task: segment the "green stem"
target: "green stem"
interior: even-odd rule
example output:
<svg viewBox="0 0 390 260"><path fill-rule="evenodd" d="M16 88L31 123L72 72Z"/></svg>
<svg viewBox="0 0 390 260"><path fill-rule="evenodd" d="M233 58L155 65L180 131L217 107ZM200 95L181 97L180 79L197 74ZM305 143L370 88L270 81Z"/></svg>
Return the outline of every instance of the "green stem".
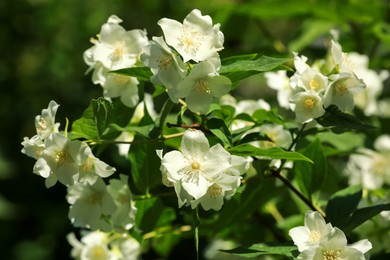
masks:
<svg viewBox="0 0 390 260"><path fill-rule="evenodd" d="M297 196L311 209L315 211L317 211L325 218L326 215L324 211L320 208L318 208L307 198L294 186L292 184L288 179L281 174L283 167L286 162L286 160L282 160L281 164L278 169L274 169L270 172L277 178L282 181L285 186ZM291 151L295 145L296 145L304 130L308 123L304 123L289 147L289 148L286 150Z"/></svg>
<svg viewBox="0 0 390 260"><path fill-rule="evenodd" d="M199 260L199 226L200 224L199 211L197 206L194 210L194 233L195 245L196 255L196 259Z"/></svg>

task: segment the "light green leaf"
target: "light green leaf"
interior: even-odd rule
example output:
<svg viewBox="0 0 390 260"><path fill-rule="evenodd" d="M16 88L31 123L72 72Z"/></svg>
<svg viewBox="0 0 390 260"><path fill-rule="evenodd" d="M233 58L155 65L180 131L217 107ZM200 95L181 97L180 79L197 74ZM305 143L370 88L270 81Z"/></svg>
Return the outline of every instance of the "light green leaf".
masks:
<svg viewBox="0 0 390 260"><path fill-rule="evenodd" d="M297 152L292 152L286 151L281 148L277 147L267 148L261 148L255 147L249 144L243 144L236 146L229 149L228 151L233 154L243 156L263 156L274 159L296 160L300 160L307 161L313 163L312 160Z"/></svg>
<svg viewBox="0 0 390 260"><path fill-rule="evenodd" d="M100 98L98 99L93 99L90 103L89 107L84 111L83 116L72 124L71 139L83 139L92 140L98 142L103 139L113 139L120 133L115 128L110 125L115 124L122 126L128 123L135 109L125 107L119 100L112 103L104 98Z"/></svg>
<svg viewBox="0 0 390 260"><path fill-rule="evenodd" d="M133 67L131 68L120 69L118 70L112 71L110 72L115 73L127 76L136 77L138 80L143 81L150 81L150 77L154 76L149 67Z"/></svg>

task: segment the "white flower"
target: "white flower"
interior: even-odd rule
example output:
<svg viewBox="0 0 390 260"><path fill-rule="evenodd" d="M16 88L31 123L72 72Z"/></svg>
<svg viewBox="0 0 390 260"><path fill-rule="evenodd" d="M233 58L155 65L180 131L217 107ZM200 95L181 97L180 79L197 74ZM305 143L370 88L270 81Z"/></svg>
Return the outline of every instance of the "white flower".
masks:
<svg viewBox="0 0 390 260"><path fill-rule="evenodd" d="M63 184L67 186L72 185L77 177L79 171L79 167L76 159L80 151L82 143L76 140L72 141L66 137L58 133L53 133L44 141L45 148L43 152L36 162L34 166L33 172L46 178L46 186L50 187L55 184L59 180Z"/></svg>
<svg viewBox="0 0 390 260"><path fill-rule="evenodd" d="M300 76L300 80L298 84L298 86L299 86L307 90L313 90L316 92L323 92L327 87L328 82L328 78L326 77L321 73L316 70L311 68L307 68Z"/></svg>
<svg viewBox="0 0 390 260"><path fill-rule="evenodd" d="M35 124L36 130L38 135L43 139L47 138L51 133L58 132L58 129L60 124L59 123L55 123L55 117L57 110L59 106L54 100L50 101L47 109L43 109L41 115L36 116L35 119Z"/></svg>
<svg viewBox="0 0 390 260"><path fill-rule="evenodd" d="M113 14L104 25L103 23L98 39L95 43L96 48L94 49L93 60L97 62L101 62L103 66L111 70L114 70L131 67L136 63L137 57L142 51L143 46L147 44L148 40L145 31L136 29L128 31L118 24L123 21Z"/></svg>
<svg viewBox="0 0 390 260"><path fill-rule="evenodd" d="M243 157L237 156L232 156L231 160L232 166L226 170L216 179L214 179L214 183L209 187L206 194L199 199L190 201L191 207L194 208L200 203L202 207L206 210L212 209L217 211L221 209L224 201L224 197L230 197L234 195L237 189L241 183L241 175L245 173L248 170L251 160Z"/></svg>
<svg viewBox="0 0 390 260"><path fill-rule="evenodd" d="M113 73L108 73L106 76L106 80L102 86L104 90L103 94L105 98L106 97L111 98L119 97L123 104L129 107L135 107L138 103L139 99L138 92L138 88L139 82L137 78L119 74Z"/></svg>
<svg viewBox="0 0 390 260"><path fill-rule="evenodd" d="M219 76L216 72L213 65L206 61L200 63L195 65L188 76L180 82L176 89L174 88L175 94L174 92L175 98L174 99L170 98L175 102L177 102L179 98L185 98L189 109L194 112L206 113L210 106L213 101L213 97L220 97L230 91L231 87L231 81L227 77L223 76Z"/></svg>
<svg viewBox="0 0 390 260"><path fill-rule="evenodd" d="M90 147L85 143L81 143L81 147L76 157L76 161L79 166L79 175L77 181L80 182L85 182L91 185L95 183L99 176L103 178L109 177L115 172L115 168L108 165L94 156L92 152Z"/></svg>
<svg viewBox="0 0 390 260"><path fill-rule="evenodd" d="M25 137L22 143L23 147L21 151L23 153L35 159L38 159L44 151L45 147L44 143L40 135L35 135L31 138Z"/></svg>
<svg viewBox="0 0 390 260"><path fill-rule="evenodd" d="M349 58L347 53L342 52L342 48L340 44L339 43L332 40L331 41L330 51L331 53L331 58L329 66L330 66L330 70L337 70L334 72L338 73L342 73L346 72L349 73L353 73L355 67L353 63Z"/></svg>
<svg viewBox="0 0 390 260"><path fill-rule="evenodd" d="M349 181L350 185L358 184L362 184L364 188L371 190L381 188L385 184L390 184L390 162L388 158L390 158L390 136L386 135L381 135L383 136L378 137L374 144L375 150L364 148L359 149L357 154L352 154L350 157L345 170L349 177Z"/></svg>
<svg viewBox="0 0 390 260"><path fill-rule="evenodd" d="M104 216L109 216L116 211L116 207L112 197L108 192L106 186L101 178L98 178L96 182L92 185L80 183L76 183L68 188L67 200L69 204L71 204L69 212L69 218L76 227L86 227L93 230L111 231L111 225L104 220Z"/></svg>
<svg viewBox="0 0 390 260"><path fill-rule="evenodd" d="M266 135L272 141L258 141L259 146L263 148L268 148L277 146L278 147L288 148L292 142L292 138L291 134L288 130L284 129L282 125L270 124L264 124L259 127L255 129Z"/></svg>
<svg viewBox="0 0 390 260"><path fill-rule="evenodd" d="M125 234L118 236L120 234L111 234L99 231L90 231L86 232L82 232L81 242L77 239L74 233L67 234L67 239L72 248L71 255L73 259L88 260L134 260L138 259L141 252L140 243L132 237Z"/></svg>
<svg viewBox="0 0 390 260"><path fill-rule="evenodd" d="M289 236L293 239L294 243L298 248L299 251L301 252L309 248L317 247L322 241L327 240L327 236L332 230L332 226L330 223L326 223L320 213L312 211L308 211L305 215L304 226L301 226L293 228L289 231Z"/></svg>
<svg viewBox="0 0 390 260"><path fill-rule="evenodd" d="M280 70L281 71L273 72L266 72L264 75L267 81L267 85L271 88L277 91L277 97L278 103L281 107L286 109L290 109L290 105L289 100L291 98L293 89L291 88L290 84L290 80L287 75L287 72L283 70L284 71Z"/></svg>
<svg viewBox="0 0 390 260"><path fill-rule="evenodd" d="M318 93L313 90L308 90L310 91L305 91L296 93L295 95L291 97L290 101L292 106L293 111L295 112L297 121L302 122L309 122L313 119L322 116L325 112L322 106L322 102L321 98Z"/></svg>
<svg viewBox="0 0 390 260"><path fill-rule="evenodd" d="M123 21L113 14L102 27L97 39L92 39L93 46L85 51L83 56L86 64L90 66L88 71L93 70L92 80L94 84L100 84L104 90L104 96L109 99L110 98L120 97L122 103L129 107L133 107L139 102L138 91L138 86L139 82L136 78L112 73L109 71L132 67L136 65L143 48L148 42L146 32L142 30L136 30L126 31L123 27L118 24Z"/></svg>
<svg viewBox="0 0 390 260"><path fill-rule="evenodd" d="M204 134L198 130L187 130L184 135L181 144L181 151L172 151L165 154L162 159L162 165L165 167L168 180L174 183L180 183L184 190L195 199L199 199L207 193L209 187L213 185L213 180L217 179L223 172L231 166L230 160L231 156L219 143L210 148L208 141Z"/></svg>
<svg viewBox="0 0 390 260"><path fill-rule="evenodd" d="M353 94L363 90L365 86L364 82L360 79L353 75L348 73L343 73L345 74L340 74L339 78L330 84L326 90L324 94L323 101L324 106L327 107L333 104L337 106L341 111L350 111L354 108L354 103Z"/></svg>
<svg viewBox="0 0 390 260"><path fill-rule="evenodd" d="M371 249L372 247L371 243L367 240L361 240L354 244L347 246L347 240L343 232L339 229L336 226L329 235L328 239L323 241L317 246L310 247L301 252L297 259L303 260L338 259L351 259L362 260L366 259L364 255L367 251Z"/></svg>
<svg viewBox="0 0 390 260"><path fill-rule="evenodd" d="M177 54L173 53L171 49L167 46L162 37L153 37L153 40L144 48L144 52L141 56L141 60L144 64L150 68L154 75L151 79L151 82L158 85L162 85L169 89L173 88L186 76L187 70L186 66L179 56Z"/></svg>
<svg viewBox="0 0 390 260"><path fill-rule="evenodd" d="M104 260L115 259L110 251L108 247L108 234L100 231L94 231L88 233L81 238L81 241L77 240L76 236L72 233L68 234L67 239L72 246L71 256L76 259L85 260L89 259Z"/></svg>
<svg viewBox="0 0 390 260"><path fill-rule="evenodd" d="M164 18L158 21L158 25L162 28L166 42L176 50L183 58L184 63L190 60L197 62L206 60L217 53L219 51L223 49L223 44L224 38L223 33L219 30L220 24L217 24L213 26L211 17L207 15L203 16L199 10L195 9L187 15L182 24L175 20Z"/></svg>
<svg viewBox="0 0 390 260"><path fill-rule="evenodd" d="M137 210L132 199L132 195L130 189L128 185L128 176L120 175L120 180L114 179L110 180L110 184L107 187L108 192L110 193L116 205L116 210L111 216L112 225L116 228L128 230L134 226L135 220L135 215Z"/></svg>

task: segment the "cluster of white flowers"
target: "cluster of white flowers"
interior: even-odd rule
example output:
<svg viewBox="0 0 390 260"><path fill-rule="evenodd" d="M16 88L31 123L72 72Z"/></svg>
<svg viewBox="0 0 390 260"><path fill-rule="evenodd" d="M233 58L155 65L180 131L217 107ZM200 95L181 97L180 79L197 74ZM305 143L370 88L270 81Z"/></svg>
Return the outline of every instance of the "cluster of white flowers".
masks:
<svg viewBox="0 0 390 260"><path fill-rule="evenodd" d="M157 151L162 161L161 170L164 185L171 187L173 186L177 194L179 207L190 204L192 208L196 208L200 204L206 210L212 209L217 210L222 208L224 197L232 197L241 183L241 175L247 171L250 163L250 159L238 156L232 155L228 152L219 144L210 147L209 143L203 132L199 130L187 130L184 134L181 144L181 152L176 150L168 152L164 156L162 150Z"/></svg>
<svg viewBox="0 0 390 260"><path fill-rule="evenodd" d="M88 232L83 235L80 241L76 238L75 233L70 233L67 237L68 242L72 245L71 255L74 259L87 260L93 259L94 260L134 260L138 259L141 252L141 246L139 242L133 238L129 236L124 235L119 237L115 235L109 235L108 233L104 233L100 231L91 231L93 232Z"/></svg>
<svg viewBox="0 0 390 260"><path fill-rule="evenodd" d="M345 172L349 178L349 185L361 184L365 188L369 190L373 190L384 187L382 185L390 185L390 135L381 135L375 140L374 145L374 150L366 148L359 148L356 153L351 155L348 162Z"/></svg>
<svg viewBox="0 0 390 260"><path fill-rule="evenodd" d="M320 117L325 113L325 109L331 105L336 105L341 111L346 112L350 111L354 108L356 95L365 91L366 85L363 79L367 79L367 73L368 69L363 70L356 67L348 54L343 52L340 44L332 40L329 49L328 59L316 61L311 67L307 63L308 58L294 53L294 64L296 71L292 77L288 78L286 72L269 72L265 74L268 85L272 88L278 91L278 101L280 106L287 109L291 109L295 112L297 121L302 122L309 122L316 118ZM382 83L384 78L384 74L376 86ZM377 75L373 71L369 71L372 77ZM356 55L350 55L355 59Z"/></svg>
<svg viewBox="0 0 390 260"><path fill-rule="evenodd" d="M164 37L153 37L149 44L144 48L144 52L141 56L141 61L153 71L151 82L158 85L163 85L166 89L171 100L176 103L184 97L189 109L194 112L206 113L214 98L220 97L230 91L231 87L231 82L227 77L221 76L218 72L221 66L221 61L217 52L223 49L224 34L219 30L220 24L213 25L211 17L207 15L203 16L199 10L195 9L188 14L182 23L171 19L165 18L158 21L158 25L162 28Z"/></svg>
<svg viewBox="0 0 390 260"><path fill-rule="evenodd" d="M112 175L116 169L108 165L94 156L90 147L84 142L77 140L71 140L63 133L59 131L59 123L55 123L55 116L59 106L55 101L51 101L47 109L43 109L41 114L35 118L35 123L37 134L31 138L25 137L22 143L23 147L22 152L37 160L33 168L33 172L45 178L45 183L47 188L51 187L57 183L57 181L67 186L68 192L67 199L70 205L69 217L75 226L87 228L94 230L100 230L109 231L113 229L120 230L128 230L133 227L136 209L129 188L127 184L128 180L127 176L120 176L120 180L112 179L107 187L103 179Z"/></svg>
<svg viewBox="0 0 390 260"><path fill-rule="evenodd" d="M139 101L138 90L138 86L139 82L136 78L109 72L116 70L133 67L139 65L139 56L142 52L144 46L148 43L148 39L146 35L146 31L137 29L127 31L119 24L123 21L117 16L113 15L109 17L107 22L102 25L101 30L96 39L92 37L91 41L94 45L84 52L84 61L89 67L88 71L93 70L92 80L94 84L100 84L103 88L103 94L107 99L119 97L126 106L133 107L137 105Z"/></svg>
<svg viewBox="0 0 390 260"><path fill-rule="evenodd" d="M298 259L306 260L319 259L359 259L363 260L367 258L363 255L373 247L367 239L361 240L353 244L347 245L347 239L343 231L336 227L332 227L331 223L326 223L323 217L318 212L308 211L305 216L304 225L290 229L289 234L300 253Z"/></svg>

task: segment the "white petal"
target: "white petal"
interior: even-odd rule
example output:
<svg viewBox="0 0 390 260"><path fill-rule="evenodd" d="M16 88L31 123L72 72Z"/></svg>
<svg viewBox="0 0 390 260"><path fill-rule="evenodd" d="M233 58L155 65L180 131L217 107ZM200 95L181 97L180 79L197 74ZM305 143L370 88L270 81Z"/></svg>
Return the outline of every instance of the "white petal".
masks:
<svg viewBox="0 0 390 260"><path fill-rule="evenodd" d="M186 131L183 136L181 144L181 149L184 156L184 157L188 157L196 160L201 158L208 152L210 147L207 139L203 132L199 130L192 130L192 129Z"/></svg>

